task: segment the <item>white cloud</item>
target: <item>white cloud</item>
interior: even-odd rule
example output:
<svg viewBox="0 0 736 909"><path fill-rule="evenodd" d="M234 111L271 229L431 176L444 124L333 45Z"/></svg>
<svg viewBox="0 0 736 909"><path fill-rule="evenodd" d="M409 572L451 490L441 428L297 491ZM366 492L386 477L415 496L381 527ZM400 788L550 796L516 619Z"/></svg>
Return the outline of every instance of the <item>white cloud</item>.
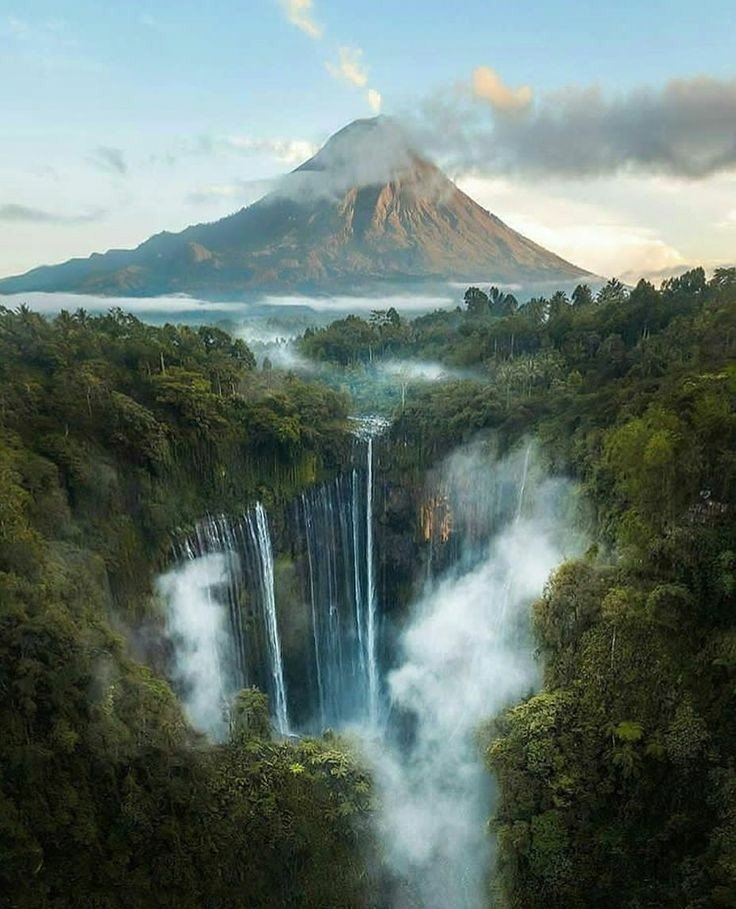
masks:
<svg viewBox="0 0 736 909"><path fill-rule="evenodd" d="M211 184L200 187L191 195L203 198L214 198L218 199L225 198L234 198L242 188L238 183L232 184Z"/></svg>
<svg viewBox="0 0 736 909"><path fill-rule="evenodd" d="M474 71L472 77L472 89L475 97L488 102L495 110L506 113L520 111L528 108L532 100L532 92L529 86L523 86L513 89L506 85L494 70L486 66L478 66Z"/></svg>
<svg viewBox="0 0 736 909"><path fill-rule="evenodd" d="M10 14L0 25L0 34L6 34L19 44L23 44L38 51L49 52L54 49L75 47L76 42L68 33L66 24L62 19L51 18L44 20L27 20Z"/></svg>
<svg viewBox="0 0 736 909"><path fill-rule="evenodd" d="M377 297L365 297L332 295L327 297L289 296L267 296L262 299L263 305L288 307L296 304L308 306L315 311L341 313L362 310L371 311L377 308ZM432 311L439 308L450 308L457 305L456 300L453 296L428 295L422 296L408 294L382 297L380 303L382 308L393 308L404 311Z"/></svg>
<svg viewBox="0 0 736 909"><path fill-rule="evenodd" d="M337 61L325 61L325 67L332 77L364 90L368 83L368 70L364 62L362 49L354 46L342 45L337 48ZM313 0L279 0L288 20L316 41L322 38L323 30L313 18ZM375 114L381 113L382 99L380 92L373 88L367 88L366 98L371 111ZM302 159L314 153L317 149L310 149L309 153L304 155ZM297 155L295 151L293 162L296 162ZM289 160L292 164L291 159L284 158L280 160Z"/></svg>
<svg viewBox="0 0 736 909"><path fill-rule="evenodd" d="M288 140L268 138L255 138L235 135L221 138L215 142L226 149L232 151L249 154L266 154L285 164L300 164L317 152L318 146L311 142L304 140Z"/></svg>
<svg viewBox="0 0 736 909"><path fill-rule="evenodd" d="M300 164L317 152L319 146L309 140L266 137L256 137L236 134L222 135L211 135L205 134L196 138L179 140L167 150L153 153L148 157L151 163L172 166L185 159L193 159L226 154L250 155L270 157L283 164L291 165Z"/></svg>
<svg viewBox="0 0 736 909"><path fill-rule="evenodd" d="M345 46L340 46L338 50L338 63L329 62L325 64L328 71L335 78L349 83L357 87L364 87L367 83L368 75L362 60L363 52L360 48Z"/></svg>
<svg viewBox="0 0 736 909"><path fill-rule="evenodd" d="M541 188L539 184L518 183L505 179L488 179L472 176L458 179L459 187L503 219L510 226L536 242L580 266L605 277L616 276L629 278L675 268L686 262L682 252L652 226L641 226L643 219L635 221L606 204L575 200L570 194L564 195L565 187L559 187L556 193Z"/></svg>
<svg viewBox="0 0 736 909"><path fill-rule="evenodd" d="M338 50L338 61L325 63L327 71L337 80L345 82L358 88L365 89L368 82L368 71L363 60L363 51L358 47L340 46ZM365 93L366 100L372 112L377 115L380 113L382 105L382 95L376 88L368 87Z"/></svg>
<svg viewBox="0 0 736 909"><path fill-rule="evenodd" d="M726 213L723 219L717 222L717 226L720 228L731 229L736 229L736 209L733 209Z"/></svg>
<svg viewBox="0 0 736 909"><path fill-rule="evenodd" d="M323 32L321 26L314 20L312 11L313 5L312 0L280 0L282 6L289 22L294 25L310 37L314 39L318 39L322 37Z"/></svg>
<svg viewBox="0 0 736 909"><path fill-rule="evenodd" d="M26 21L20 19L15 16L9 16L6 20L6 26L4 30L15 38L22 39L30 38L32 29Z"/></svg>
<svg viewBox="0 0 736 909"><path fill-rule="evenodd" d="M373 113L378 114L380 113L382 104L382 94L373 88L369 88L367 92L367 97L368 103Z"/></svg>
<svg viewBox="0 0 736 909"><path fill-rule="evenodd" d="M66 214L53 212L40 208L18 204L9 203L0 205L0 221L4 221L34 224L53 224L60 225L83 224L99 221L106 214L103 209L92 209L86 212L74 214Z"/></svg>
<svg viewBox="0 0 736 909"><path fill-rule="evenodd" d="M193 205L216 205L225 201L229 201L241 205L251 204L273 188L274 180L237 180L230 183L213 183L200 186L186 195L186 201Z"/></svg>
<svg viewBox="0 0 736 909"><path fill-rule="evenodd" d="M544 245L551 246L560 254L573 261L581 262L596 274L628 278L665 271L685 263L680 252L662 239L652 229L626 224L587 224L550 229L544 225L531 222L526 227L527 233L533 233Z"/></svg>
<svg viewBox="0 0 736 909"><path fill-rule="evenodd" d="M420 105L417 128L427 136L427 144L465 168L481 168L488 174L524 174L528 176L591 178L635 174L697 180L736 171L736 146L733 125L736 120L736 79L701 76L671 80L660 86L640 85L622 93L605 92L598 85L572 86L541 96L532 108L532 92L526 85L512 90L491 70L482 66L474 71L472 83L440 90Z"/></svg>

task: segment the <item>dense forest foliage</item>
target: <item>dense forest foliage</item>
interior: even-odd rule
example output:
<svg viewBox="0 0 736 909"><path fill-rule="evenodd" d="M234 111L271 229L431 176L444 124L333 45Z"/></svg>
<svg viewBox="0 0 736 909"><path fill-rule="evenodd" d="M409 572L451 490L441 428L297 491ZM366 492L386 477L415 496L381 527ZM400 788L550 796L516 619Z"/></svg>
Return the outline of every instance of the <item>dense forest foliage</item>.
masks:
<svg viewBox="0 0 736 909"><path fill-rule="evenodd" d="M631 292L612 281L595 298L583 286L569 299L563 294L516 309L511 300L500 313L489 294L470 289L464 312L434 314L404 326L403 350L476 370L474 378L435 385L412 396L393 428L406 462L434 457L484 428L494 427L509 441L534 430L544 441L551 460L578 477L597 510L597 541L585 560L562 567L535 609L536 633L546 672L544 691L497 719L487 759L501 786L495 824L499 840L498 890L503 904L516 907L655 906L699 907L736 905L736 426L736 270L718 270L709 283L699 269L666 282L659 291L643 281ZM345 324L331 330L357 339L354 356L365 357L358 333Z"/></svg>
<svg viewBox="0 0 736 909"><path fill-rule="evenodd" d="M255 692L244 692L232 710L230 741L219 747L209 746L187 726L170 686L149 666L164 665L158 629L163 617L152 595L153 572L165 562L174 530L213 508L241 509L257 495L273 502L338 463L346 441L346 401L331 391L296 378L258 375L249 348L216 329L152 328L119 311L93 318L80 311L48 321L24 308L0 313L0 903L9 907L185 907L362 905L370 792L368 780L345 746L333 740L271 741L264 699Z"/></svg>
<svg viewBox="0 0 736 909"><path fill-rule="evenodd" d="M9 907L240 906L354 907L385 904L375 878L380 859L370 832L371 784L345 743L331 737L290 743L271 740L264 701L256 691L243 691L232 712L230 742L209 747L185 725L150 632L161 621L150 585L177 528L216 508L237 510L257 496L270 503L288 497L345 458L349 401L340 391L275 370L256 370L248 347L215 329L151 328L120 312L98 317L62 314L51 323L25 310L0 312L0 892ZM490 904L513 907L704 907L736 904L736 269L718 269L710 280L697 268L656 288L642 280L633 291L612 280L595 295L584 285L524 304L496 289L468 288L463 306L407 320L394 310L341 320L301 338L300 353L323 364L333 386L368 387L376 364L397 359L438 362L446 378L428 383L394 374L401 393L380 398L379 405L396 408L382 458L393 483L407 485L461 442L490 431L506 446L535 433L552 466L577 478L595 513L594 539L584 559L562 565L533 611L545 676L543 690L490 721L487 760L500 785L493 826L500 845Z"/></svg>
<svg viewBox="0 0 736 909"><path fill-rule="evenodd" d="M522 305L496 289L469 288L462 307L408 321L378 311L368 322L351 317L305 337L301 348L310 355L363 368L382 355L440 360L447 369L447 381L413 386L393 425L395 470L408 475L479 432L492 428L508 444L531 432L541 437L551 463L577 477L596 511L596 540L584 560L562 566L533 612L538 645L545 668L544 690L493 722L487 760L501 787L493 825L500 840L495 899L510 907L700 907L736 905L736 379L736 269L718 269L710 280L697 268L656 288L643 280L632 291L612 280L595 295L585 285Z"/></svg>

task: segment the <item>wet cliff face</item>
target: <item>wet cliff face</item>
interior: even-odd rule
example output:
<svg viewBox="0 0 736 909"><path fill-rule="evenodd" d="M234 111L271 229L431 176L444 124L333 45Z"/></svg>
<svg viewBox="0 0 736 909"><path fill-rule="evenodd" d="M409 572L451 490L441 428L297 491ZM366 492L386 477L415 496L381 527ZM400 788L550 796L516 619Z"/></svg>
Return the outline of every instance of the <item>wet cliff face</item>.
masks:
<svg viewBox="0 0 736 909"><path fill-rule="evenodd" d="M216 514L203 517L187 537L178 542L175 563L158 584L168 611L171 652L170 672L196 725L216 738L223 735L227 703L238 690L254 684L268 694L279 730L308 732L366 722L375 723L385 705L385 674L398 660L397 644L409 618L409 606L428 583L459 562L470 542L485 540L476 512L478 490L453 487L440 469L400 469L394 441L379 430L355 435L352 459L336 474L304 488L297 496L264 506L258 501L243 514Z"/></svg>
<svg viewBox="0 0 736 909"><path fill-rule="evenodd" d="M381 493L381 509L377 516L379 574L384 612L392 622L401 624L403 609L429 578L439 576L459 560L463 545L473 533L468 534L457 516L450 492L442 486L434 488L431 474L419 474L413 478L393 476L388 469L382 478ZM476 529L478 541L482 538L480 529Z"/></svg>
<svg viewBox="0 0 736 909"><path fill-rule="evenodd" d="M489 471L498 454L497 440L490 438L463 446L450 455L430 464L418 464L410 470L398 467L406 458L394 448L404 444L389 437L381 440L377 458L377 496L376 521L378 572L382 611L390 625L400 629L404 616L405 607L429 580L437 579L454 566L470 567L482 557L489 540L499 525L512 519L518 507L518 477L497 475L489 482ZM517 471L522 477L528 465L523 455Z"/></svg>
<svg viewBox="0 0 736 909"><path fill-rule="evenodd" d="M397 443L388 437L382 440L377 451L376 559L382 615L392 630L397 631L402 627L407 605L431 576L436 576L451 566L458 556L459 544L455 534L456 520L450 493L430 464L408 472L396 468L399 461L393 448Z"/></svg>
<svg viewBox="0 0 736 909"><path fill-rule="evenodd" d="M397 480L388 470L380 473L377 516L377 554L379 587L385 615L393 622L400 621L402 609L408 601L424 573L426 549L419 532L418 505L421 498L421 484L406 484L406 480Z"/></svg>

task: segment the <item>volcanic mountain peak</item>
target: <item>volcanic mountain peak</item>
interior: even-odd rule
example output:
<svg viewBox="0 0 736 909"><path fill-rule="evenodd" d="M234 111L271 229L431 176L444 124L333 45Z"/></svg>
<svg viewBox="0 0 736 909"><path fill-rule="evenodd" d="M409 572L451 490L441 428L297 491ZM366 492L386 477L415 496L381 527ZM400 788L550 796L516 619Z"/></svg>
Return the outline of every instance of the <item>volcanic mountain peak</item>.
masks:
<svg viewBox="0 0 736 909"><path fill-rule="evenodd" d="M389 169L384 175L400 170L403 166L407 166L416 155L411 146L409 136L398 120L385 116L355 120L332 135L315 155L296 169L298 171L330 170L335 171L353 164L356 159L370 158L381 163Z"/></svg>
<svg viewBox="0 0 736 909"><path fill-rule="evenodd" d="M237 296L249 291L343 291L387 281L410 282L484 279L497 282L570 281L588 274L512 230L464 194L434 165L415 150L405 129L394 119L383 117L354 121L331 137L317 154L282 179L275 190L247 208L214 223L192 226L178 234L161 233L132 250L117 250L52 267L38 268L21 277L0 280L0 292L12 293L36 290L145 295L188 293L200 296Z"/></svg>
<svg viewBox="0 0 736 909"><path fill-rule="evenodd" d="M417 182L420 171L437 170L413 148L409 135L398 120L384 116L356 120L333 135L315 155L282 179L275 191L277 195L303 200L325 197L338 197L351 190L387 184L400 179L406 182Z"/></svg>

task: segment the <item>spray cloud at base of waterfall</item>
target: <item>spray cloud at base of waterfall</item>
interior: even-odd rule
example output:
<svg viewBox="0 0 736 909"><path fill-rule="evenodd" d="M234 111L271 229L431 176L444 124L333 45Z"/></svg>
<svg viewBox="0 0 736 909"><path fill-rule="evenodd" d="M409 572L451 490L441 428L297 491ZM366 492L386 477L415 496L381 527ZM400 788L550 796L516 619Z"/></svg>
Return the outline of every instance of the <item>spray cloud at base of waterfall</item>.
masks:
<svg viewBox="0 0 736 909"><path fill-rule="evenodd" d="M194 559L160 577L158 581L158 590L167 605L167 624L169 637L172 642L175 655L175 663L172 674L174 683L180 691L185 713L192 726L215 740L221 739L225 730L223 708L226 696L226 686L223 662L223 655L227 646L227 607L217 594L217 590L225 581L228 569L226 557L220 553L212 553Z"/></svg>
<svg viewBox="0 0 736 909"><path fill-rule="evenodd" d="M192 726L217 742L226 736L228 709L234 695L242 688L254 685L269 694L276 730L283 735L288 734L290 727L279 623L276 609L273 552L268 518L262 503L258 502L241 516L209 515L198 522L191 534L177 546L177 565L159 578L157 586L166 608L167 635L172 645L172 664L171 676Z"/></svg>
<svg viewBox="0 0 736 909"><path fill-rule="evenodd" d="M485 547L481 559L457 564L441 578L429 580L400 639L398 665L386 678L393 714L407 716L412 731L408 741L385 742L376 732L366 731L366 754L374 770L380 805L379 828L387 858L398 879L407 882L413 901L424 909L478 909L485 905L492 844L485 833L491 806L491 782L484 768L477 737L479 727L505 707L532 692L540 680L528 629L531 602L540 595L550 573L569 555L580 551L581 540L576 537L568 517L574 510L575 490L568 481L546 477L533 448L526 446L493 463L479 446L462 449L448 460L440 475L447 487L474 488L488 510ZM454 498L454 509L477 511L476 502ZM487 490L478 488L482 476Z"/></svg>
<svg viewBox="0 0 736 909"><path fill-rule="evenodd" d="M293 505L293 577L302 585L290 608L301 632L282 649L275 593L274 558L265 510L258 504L241 517L211 516L202 520L180 548L179 566L160 580L160 590L168 599L169 627L177 660L173 677L193 724L216 739L223 737L222 705L239 689L253 684L268 693L276 731L318 732L328 726L361 735L379 796L378 826L390 868L410 896L394 903L430 909L481 909L493 846L486 835L493 785L482 763L477 730L506 706L530 694L540 682L529 631L530 606L557 565L583 550L576 491L569 481L548 476L533 445L527 444L500 458L491 439L463 446L428 474L419 524L429 558L423 591L410 608L398 639L388 637L374 578L374 471L381 468L376 440L387 424L381 417L364 417L355 421L353 467L329 481L306 488Z"/></svg>

